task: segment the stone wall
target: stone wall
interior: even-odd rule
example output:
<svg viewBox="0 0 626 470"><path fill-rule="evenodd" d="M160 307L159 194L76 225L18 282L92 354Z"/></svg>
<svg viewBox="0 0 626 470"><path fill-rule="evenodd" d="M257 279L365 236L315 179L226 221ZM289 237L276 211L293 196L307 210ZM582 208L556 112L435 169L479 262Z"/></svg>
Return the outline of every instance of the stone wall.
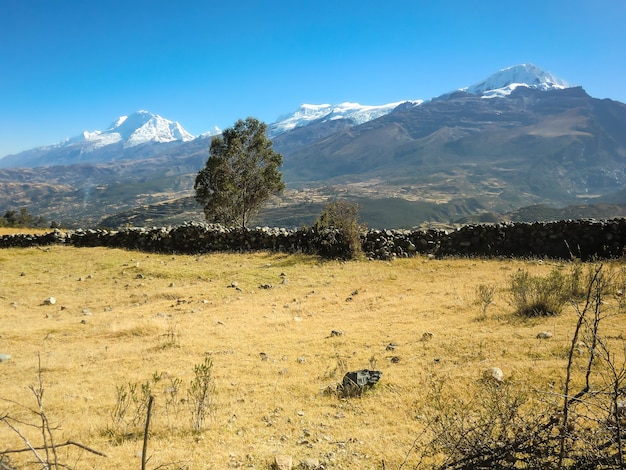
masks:
<svg viewBox="0 0 626 470"><path fill-rule="evenodd" d="M468 225L454 231L436 230L370 230L362 236L363 251L372 259L388 259L413 256L418 253L439 256L524 257L564 259L579 258L583 260L616 258L623 255L626 242L626 219L614 219L605 221L585 220L551 222ZM57 230L41 235L7 235L0 237L0 248L39 246L62 244L78 247L113 247L151 252L196 254L220 251L236 252L257 251L273 251L291 253L314 253L333 258L343 258L349 251L341 233L333 230L318 232L312 229L289 230L277 228L227 228L219 225L187 223L179 226L164 228L130 228L116 231L100 229L78 230L65 232Z"/></svg>

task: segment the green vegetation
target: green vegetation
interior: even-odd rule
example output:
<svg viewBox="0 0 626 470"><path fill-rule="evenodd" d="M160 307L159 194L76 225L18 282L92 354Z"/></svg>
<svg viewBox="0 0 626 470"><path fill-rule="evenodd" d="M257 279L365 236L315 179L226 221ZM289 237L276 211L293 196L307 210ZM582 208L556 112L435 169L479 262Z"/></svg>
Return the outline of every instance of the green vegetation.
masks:
<svg viewBox="0 0 626 470"><path fill-rule="evenodd" d="M333 255L341 254L348 259L355 259L362 255L362 250L361 235L365 229L363 225L359 223L359 206L355 203L351 203L347 201L337 200L327 204L312 228L321 236L321 247L332 243L324 238L324 234L333 230L337 230L341 238L337 241L337 245L343 246L339 250L335 247L329 247Z"/></svg>
<svg viewBox="0 0 626 470"><path fill-rule="evenodd" d="M211 139L210 155L204 167L197 175L194 186L196 201L202 205L207 221L245 227L251 218L271 196L282 191L285 187L279 169L282 164L282 155L272 150L272 142L266 138L266 124L250 117L244 121L240 120L235 123L234 127L226 129L222 134Z"/></svg>
<svg viewBox="0 0 626 470"><path fill-rule="evenodd" d="M581 295L580 289L581 275L580 266L575 266L569 274L564 274L558 269L553 269L549 275L545 277L532 275L523 269L512 275L510 289L511 299L516 314L524 317L551 316L560 314L567 302Z"/></svg>
<svg viewBox="0 0 626 470"><path fill-rule="evenodd" d="M15 210L7 210L2 218L0 218L0 227L34 228L45 227L46 223L44 217L31 215L26 208L21 208L19 211Z"/></svg>

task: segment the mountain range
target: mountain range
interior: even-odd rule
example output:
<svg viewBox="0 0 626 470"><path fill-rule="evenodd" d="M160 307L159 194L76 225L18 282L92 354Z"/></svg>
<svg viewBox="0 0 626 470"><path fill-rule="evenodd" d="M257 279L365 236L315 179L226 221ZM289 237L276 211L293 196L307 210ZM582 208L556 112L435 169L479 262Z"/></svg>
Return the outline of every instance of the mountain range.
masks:
<svg viewBox="0 0 626 470"><path fill-rule="evenodd" d="M418 224L504 220L508 218L556 215L545 208L586 207L578 212L606 217L625 215L620 204L626 203L626 104L592 98L580 87L574 87L533 65L525 64L502 69L479 83L424 101L410 100L379 106L366 106L353 103L306 105L268 125L268 135L284 157L283 175L288 189L260 215L259 224L292 226L310 223L328 198L347 197L360 203L362 217L372 227L410 227ZM211 135L192 136L179 124L142 110L114 121L106 131L85 132L76 137L0 159L0 211L25 207L31 212L68 225L157 225L201 218L202 213L191 198L194 176L206 161Z"/></svg>

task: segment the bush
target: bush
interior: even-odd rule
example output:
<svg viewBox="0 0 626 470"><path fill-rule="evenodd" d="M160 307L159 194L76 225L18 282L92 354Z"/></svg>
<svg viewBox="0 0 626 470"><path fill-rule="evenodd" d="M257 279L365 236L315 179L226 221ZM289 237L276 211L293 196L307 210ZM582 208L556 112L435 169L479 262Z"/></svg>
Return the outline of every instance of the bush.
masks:
<svg viewBox="0 0 626 470"><path fill-rule="evenodd" d="M359 208L358 204L345 201L334 201L328 203L319 216L313 227L318 239L317 241L320 247L319 254L323 256L334 257L342 257L348 259L355 259L362 255L362 248L361 235L365 228L358 220L359 216Z"/></svg>
<svg viewBox="0 0 626 470"><path fill-rule="evenodd" d="M563 275L559 270L555 269L546 277L534 276L522 269L512 276L510 290L511 298L516 314L526 317L551 316L560 314L565 304L572 294L571 281L568 276Z"/></svg>
<svg viewBox="0 0 626 470"><path fill-rule="evenodd" d="M531 468L550 468L555 459L558 446L558 420L552 419L552 407L534 400L531 393L513 383L479 382L476 392L466 396L453 395L446 386L445 380L434 379L428 397L428 407L421 411L431 438L422 450L422 459L432 462L427 468L457 470Z"/></svg>

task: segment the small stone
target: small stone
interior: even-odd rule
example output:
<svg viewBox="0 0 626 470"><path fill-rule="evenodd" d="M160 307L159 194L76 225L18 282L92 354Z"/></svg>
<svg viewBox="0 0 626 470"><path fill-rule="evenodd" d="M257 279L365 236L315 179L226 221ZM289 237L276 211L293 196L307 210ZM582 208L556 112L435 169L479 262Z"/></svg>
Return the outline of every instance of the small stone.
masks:
<svg viewBox="0 0 626 470"><path fill-rule="evenodd" d="M548 339L552 337L553 335L551 332L543 331L539 333L538 333L536 337L538 339Z"/></svg>
<svg viewBox="0 0 626 470"><path fill-rule="evenodd" d="M344 334L344 332L339 330L332 330L330 336L332 337L343 336Z"/></svg>
<svg viewBox="0 0 626 470"><path fill-rule="evenodd" d="M390 359L392 363L399 363L401 359L399 356L392 356L394 357L390 357L392 358Z"/></svg>
<svg viewBox="0 0 626 470"><path fill-rule="evenodd" d="M270 284L262 284L258 287L261 289L271 289L273 286Z"/></svg>
<svg viewBox="0 0 626 470"><path fill-rule="evenodd" d="M268 359L268 355L266 353L262 352L259 354L262 361L266 361Z"/></svg>
<svg viewBox="0 0 626 470"><path fill-rule="evenodd" d="M143 279L146 277L143 274L139 273L138 273L135 278L138 279Z"/></svg>
<svg viewBox="0 0 626 470"><path fill-rule="evenodd" d="M291 470L293 466L293 461L292 456L288 455L276 455L274 459L274 463L273 467L277 470Z"/></svg>
<svg viewBox="0 0 626 470"><path fill-rule="evenodd" d="M52 305L56 304L56 298L54 297L47 297L43 302L44 305Z"/></svg>
<svg viewBox="0 0 626 470"><path fill-rule="evenodd" d="M304 470L316 470L320 468L320 460L317 458L307 458L300 463L300 468Z"/></svg>
<svg viewBox="0 0 626 470"><path fill-rule="evenodd" d="M297 360L298 363L305 363L306 361L307 360L303 357L298 357Z"/></svg>
<svg viewBox="0 0 626 470"><path fill-rule="evenodd" d="M0 353L0 363L9 361L11 358L10 354Z"/></svg>
<svg viewBox="0 0 626 470"><path fill-rule="evenodd" d="M483 373L483 378L486 380L491 380L496 382L501 383L504 381L504 375L501 369L497 367L494 367L487 370Z"/></svg>
<svg viewBox="0 0 626 470"><path fill-rule="evenodd" d="M388 351L392 351L396 349L397 345L396 343L390 343L386 346L386 350Z"/></svg>

